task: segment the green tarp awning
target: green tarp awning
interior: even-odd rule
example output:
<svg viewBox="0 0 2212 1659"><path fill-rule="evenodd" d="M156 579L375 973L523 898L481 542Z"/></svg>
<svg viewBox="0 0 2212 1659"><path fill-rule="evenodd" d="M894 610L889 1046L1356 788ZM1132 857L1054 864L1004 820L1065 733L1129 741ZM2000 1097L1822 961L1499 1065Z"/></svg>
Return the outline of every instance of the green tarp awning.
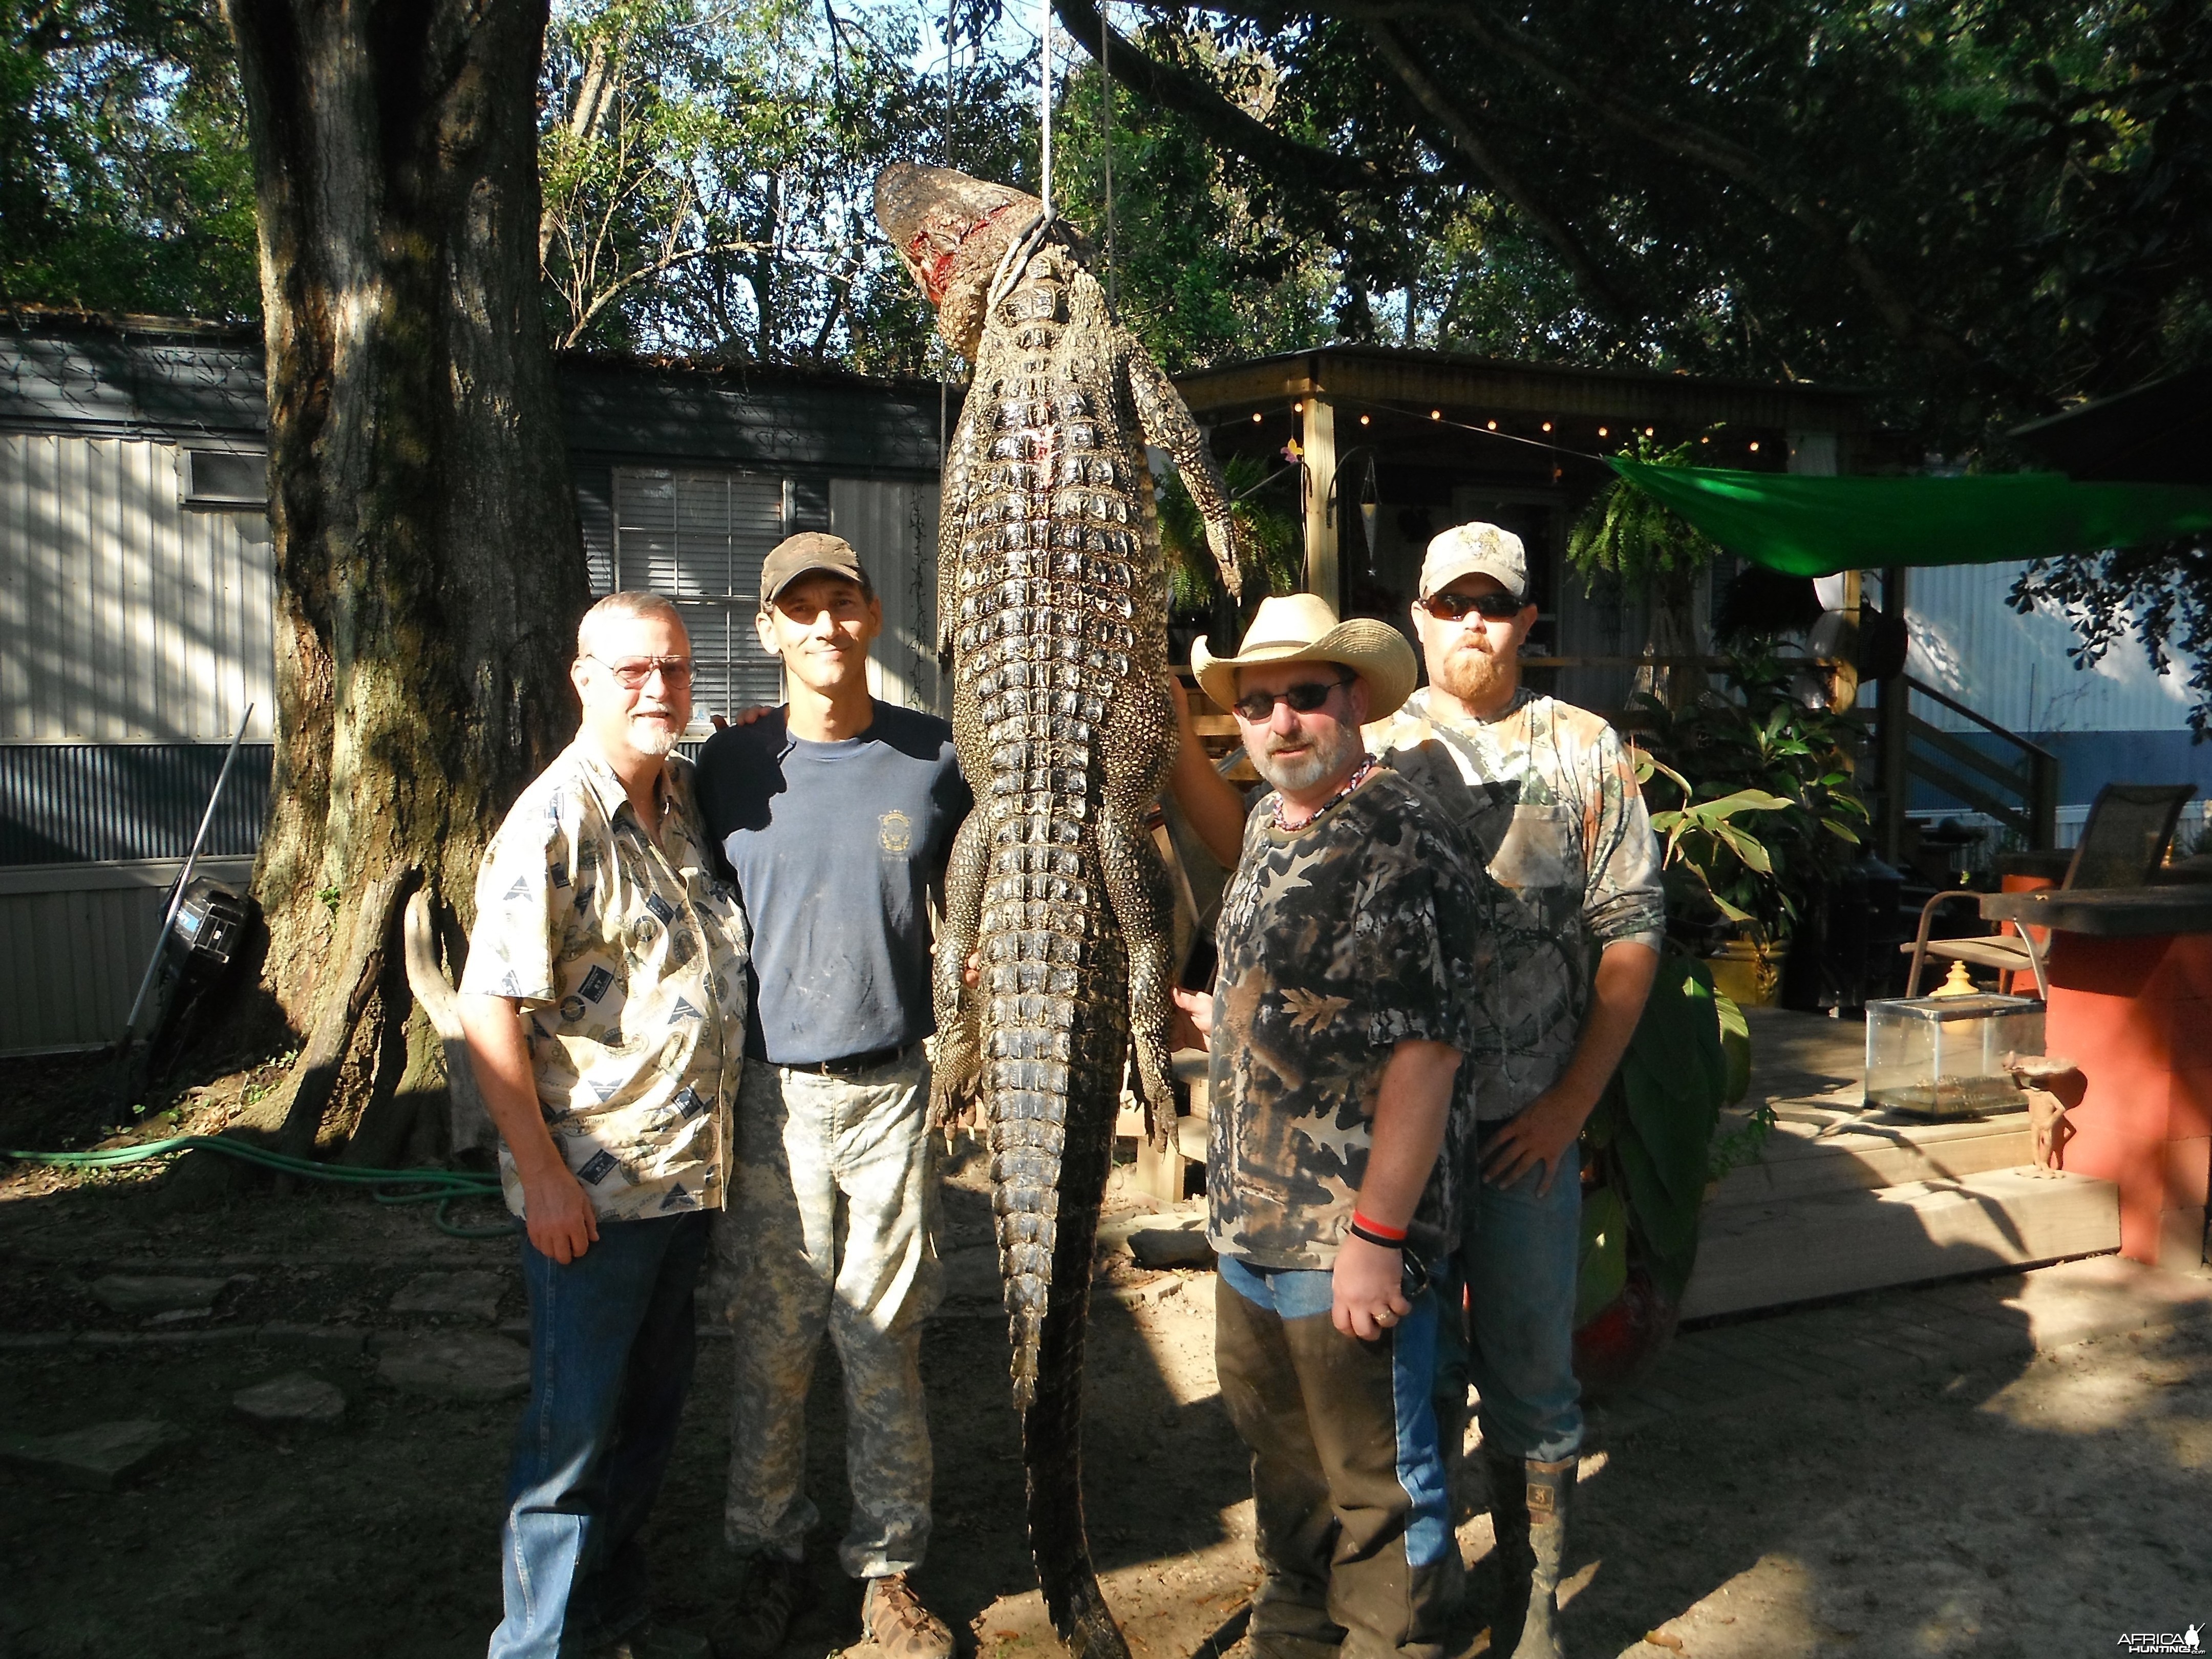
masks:
<svg viewBox="0 0 2212 1659"><path fill-rule="evenodd" d="M1789 574L1815 577L1848 569L1997 562L2131 546L2212 529L2212 488L2172 484L2084 483L2043 473L1932 477L1821 477L1661 466L1616 459L1608 462L1624 478L1675 511L1731 553Z"/></svg>

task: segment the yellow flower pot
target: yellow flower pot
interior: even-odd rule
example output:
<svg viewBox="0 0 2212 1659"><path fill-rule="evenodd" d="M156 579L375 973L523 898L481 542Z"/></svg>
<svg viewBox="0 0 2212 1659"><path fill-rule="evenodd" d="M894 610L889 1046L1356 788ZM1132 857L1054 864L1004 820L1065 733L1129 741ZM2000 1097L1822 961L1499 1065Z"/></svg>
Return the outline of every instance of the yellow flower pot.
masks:
<svg viewBox="0 0 2212 1659"><path fill-rule="evenodd" d="M1742 1007L1766 1007L1777 1005L1783 963L1788 947L1786 939L1762 945L1745 939L1728 941L1705 961L1716 988Z"/></svg>

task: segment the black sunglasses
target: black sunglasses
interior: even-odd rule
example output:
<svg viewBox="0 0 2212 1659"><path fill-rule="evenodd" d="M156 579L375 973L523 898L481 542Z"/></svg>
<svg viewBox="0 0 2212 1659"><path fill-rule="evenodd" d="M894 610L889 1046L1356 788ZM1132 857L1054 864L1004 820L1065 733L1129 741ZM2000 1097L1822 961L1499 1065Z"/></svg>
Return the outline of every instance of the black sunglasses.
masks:
<svg viewBox="0 0 2212 1659"><path fill-rule="evenodd" d="M1472 611L1488 620L1508 621L1517 616L1526 602L1509 593L1501 591L1474 595L1443 592L1420 601L1425 610L1439 620L1459 622Z"/></svg>
<svg viewBox="0 0 2212 1659"><path fill-rule="evenodd" d="M1286 702L1294 712L1304 714L1313 713L1322 708L1336 689L1352 684L1358 677L1349 675L1330 682L1301 682L1279 692L1257 691L1238 697L1232 705L1237 713L1250 724L1261 724L1271 718L1277 702Z"/></svg>

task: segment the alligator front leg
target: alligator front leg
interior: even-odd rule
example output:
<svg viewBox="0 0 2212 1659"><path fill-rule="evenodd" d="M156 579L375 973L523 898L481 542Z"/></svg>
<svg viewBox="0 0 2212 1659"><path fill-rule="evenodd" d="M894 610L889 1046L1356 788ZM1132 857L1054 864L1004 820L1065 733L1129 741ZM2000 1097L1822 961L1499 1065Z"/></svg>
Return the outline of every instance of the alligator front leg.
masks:
<svg viewBox="0 0 2212 1659"><path fill-rule="evenodd" d="M938 937L933 969L937 1040L933 1066L931 1127L945 1128L973 1107L979 1097L981 1082L980 1012L981 988L966 986L963 976L979 933L981 896L988 866L988 848L983 835L985 813L980 809L970 813L957 835L949 859L945 885L944 922Z"/></svg>
<svg viewBox="0 0 2212 1659"><path fill-rule="evenodd" d="M1241 597L1242 576L1237 559L1231 500L1202 432L1198 428L1178 390L1142 348L1124 336L1122 344L1128 389L1145 441L1167 452L1200 515L1209 545L1231 598Z"/></svg>
<svg viewBox="0 0 2212 1659"><path fill-rule="evenodd" d="M1145 830L1143 811L1109 800L1102 811L1098 831L1101 866L1109 902L1127 948L1131 1035L1145 1099L1148 1130L1154 1146L1164 1148L1174 1143L1176 1127L1170 1059L1171 988L1174 981L1173 901L1167 874Z"/></svg>

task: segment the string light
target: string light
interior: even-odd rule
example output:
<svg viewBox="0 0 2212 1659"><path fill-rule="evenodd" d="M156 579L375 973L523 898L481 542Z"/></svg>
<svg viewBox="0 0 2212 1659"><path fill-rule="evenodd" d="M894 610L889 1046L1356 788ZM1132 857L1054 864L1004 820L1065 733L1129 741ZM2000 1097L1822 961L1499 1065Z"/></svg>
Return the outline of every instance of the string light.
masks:
<svg viewBox="0 0 2212 1659"><path fill-rule="evenodd" d="M1255 411L1251 417L1254 423L1261 423L1263 420L1262 412Z"/></svg>
<svg viewBox="0 0 2212 1659"><path fill-rule="evenodd" d="M1372 417L1367 413L1362 413L1359 416L1359 423L1364 426L1370 425Z"/></svg>
<svg viewBox="0 0 2212 1659"><path fill-rule="evenodd" d="M1553 423L1548 420L1542 422L1540 429L1547 434L1553 430Z"/></svg>
<svg viewBox="0 0 2212 1659"><path fill-rule="evenodd" d="M1759 443L1756 441L1752 441L1748 447L1751 453L1757 453L1759 449Z"/></svg>
<svg viewBox="0 0 2212 1659"><path fill-rule="evenodd" d="M1608 436L1608 428L1601 425L1597 429L1597 437L1603 438Z"/></svg>
<svg viewBox="0 0 2212 1659"><path fill-rule="evenodd" d="M1432 409L1431 412L1431 418L1434 421L1441 420L1441 410Z"/></svg>
<svg viewBox="0 0 2212 1659"><path fill-rule="evenodd" d="M1304 408L1303 400L1296 400L1291 406L1294 413L1303 413Z"/></svg>
<svg viewBox="0 0 2212 1659"><path fill-rule="evenodd" d="M1648 426L1644 430L1644 434L1647 438L1655 435L1655 428Z"/></svg>
<svg viewBox="0 0 2212 1659"><path fill-rule="evenodd" d="M1498 429L1498 423L1494 418L1486 422L1486 429L1493 432Z"/></svg>

